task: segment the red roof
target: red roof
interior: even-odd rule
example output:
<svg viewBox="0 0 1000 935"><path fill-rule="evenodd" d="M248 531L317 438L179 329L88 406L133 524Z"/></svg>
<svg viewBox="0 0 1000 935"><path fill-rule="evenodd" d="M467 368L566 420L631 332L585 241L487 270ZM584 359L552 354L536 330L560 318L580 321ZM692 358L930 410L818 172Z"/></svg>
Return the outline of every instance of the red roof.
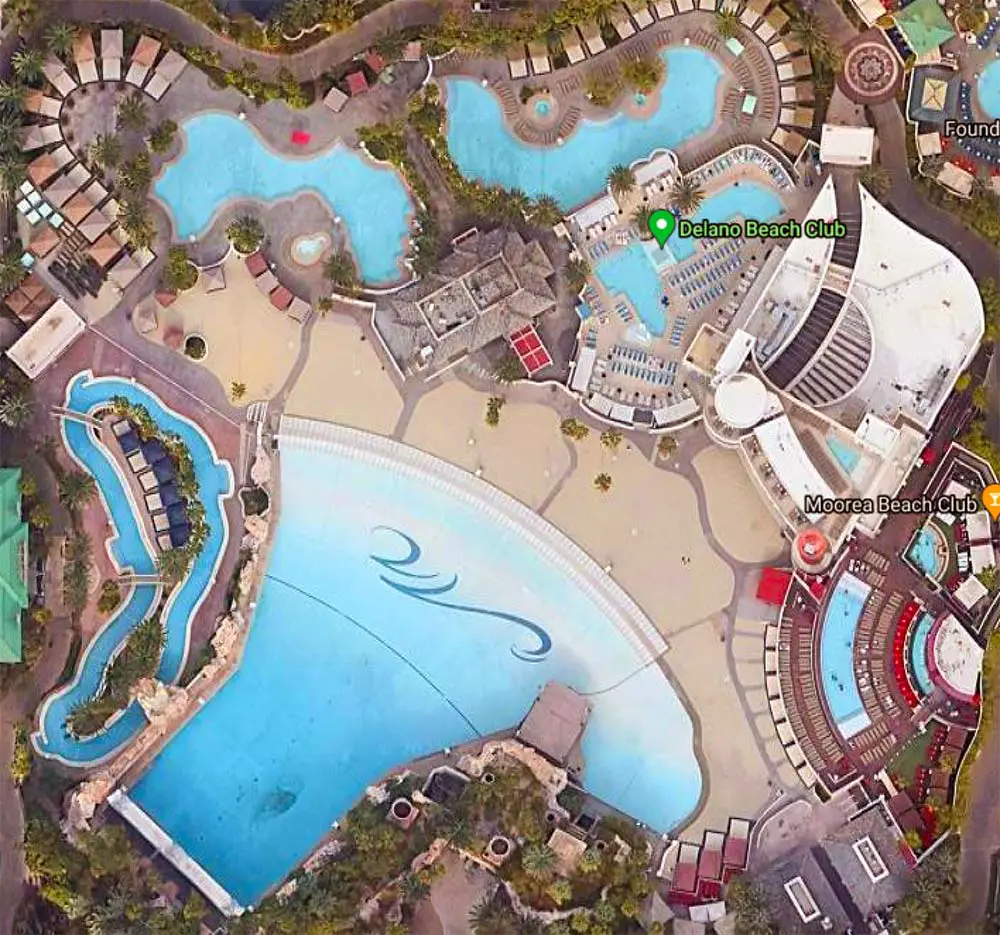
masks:
<svg viewBox="0 0 1000 935"><path fill-rule="evenodd" d="M698 869L696 863L685 863L676 865L672 881L671 890L674 891L692 893L696 892L698 880Z"/></svg>
<svg viewBox="0 0 1000 935"><path fill-rule="evenodd" d="M791 585L792 577L790 572L774 568L764 568L757 589L756 596L758 600L771 605L780 606L784 603L785 597Z"/></svg>
<svg viewBox="0 0 1000 935"><path fill-rule="evenodd" d="M530 377L552 364L552 359L537 333L533 325L529 324L510 334L509 341L513 349Z"/></svg>
<svg viewBox="0 0 1000 935"><path fill-rule="evenodd" d="M379 74L385 67L385 62L379 53L375 50L370 50L365 56L364 61L372 70L375 74Z"/></svg>
<svg viewBox="0 0 1000 935"><path fill-rule="evenodd" d="M279 285L275 290L270 293L270 300L273 306L282 311L287 309L294 298L291 292L284 285Z"/></svg>
<svg viewBox="0 0 1000 935"><path fill-rule="evenodd" d="M360 71L347 74L346 79L348 91L351 96L356 96L365 92L368 88L368 84L364 74Z"/></svg>
<svg viewBox="0 0 1000 935"><path fill-rule="evenodd" d="M245 263L247 268L251 275L255 278L259 277L264 271L268 269L268 263L260 252L255 252L246 258Z"/></svg>
<svg viewBox="0 0 1000 935"><path fill-rule="evenodd" d="M746 838L737 838L730 835L726 840L723 852L723 861L726 866L731 868L735 867L744 868L746 864L748 843Z"/></svg>

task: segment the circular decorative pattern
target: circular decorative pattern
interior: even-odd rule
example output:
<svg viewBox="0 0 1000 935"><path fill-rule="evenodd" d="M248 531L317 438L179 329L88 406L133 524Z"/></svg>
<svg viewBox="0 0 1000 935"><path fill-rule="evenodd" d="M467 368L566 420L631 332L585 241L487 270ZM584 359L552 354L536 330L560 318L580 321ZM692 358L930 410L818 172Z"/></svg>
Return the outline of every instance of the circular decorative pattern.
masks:
<svg viewBox="0 0 1000 935"><path fill-rule="evenodd" d="M856 101L868 101L881 98L892 92L901 75L900 63L886 46L877 41L866 41L858 44L849 50L845 59L842 76L846 91Z"/></svg>
<svg viewBox="0 0 1000 935"><path fill-rule="evenodd" d="M528 116L536 125L548 128L556 124L560 108L557 100L550 93L543 91L533 95L528 100L525 107Z"/></svg>

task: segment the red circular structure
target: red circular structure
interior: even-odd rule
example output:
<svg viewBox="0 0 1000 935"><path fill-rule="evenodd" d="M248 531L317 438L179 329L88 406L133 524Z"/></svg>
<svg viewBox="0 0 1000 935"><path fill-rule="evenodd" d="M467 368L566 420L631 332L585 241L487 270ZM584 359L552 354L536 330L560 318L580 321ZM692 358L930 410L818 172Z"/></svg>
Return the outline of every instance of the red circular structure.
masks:
<svg viewBox="0 0 1000 935"><path fill-rule="evenodd" d="M813 528L802 531L796 538L795 543L797 555L804 566L818 566L823 564L829 553L829 542L825 535L818 529Z"/></svg>

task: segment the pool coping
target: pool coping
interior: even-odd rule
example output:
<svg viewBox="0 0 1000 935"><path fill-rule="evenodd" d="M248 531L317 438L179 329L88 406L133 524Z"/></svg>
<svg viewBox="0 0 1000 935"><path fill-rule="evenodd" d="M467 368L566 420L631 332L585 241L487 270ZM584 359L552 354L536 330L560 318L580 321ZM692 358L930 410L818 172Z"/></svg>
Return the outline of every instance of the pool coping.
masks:
<svg viewBox="0 0 1000 935"><path fill-rule="evenodd" d="M218 571L229 544L230 534L224 503L235 491L235 481L232 467L227 460L220 458L211 439L197 423L164 402L156 392L133 377L95 376L93 370L86 369L78 372L67 380L64 400L68 405L71 386L82 376L90 383L110 382L128 382L139 387L156 401L163 409L201 434L216 467L222 468L228 479L228 491L218 494L217 503L222 523L222 542L210 572L210 582L197 598L185 623L184 636L184 649L175 674L167 684L176 685L184 671L189 653L192 623L208 594L217 583ZM99 637L114 623L127 607L128 601L123 601L120 608L94 633L77 662L72 678L48 693L37 712L37 729L32 735L32 746L38 755L71 768L86 769L101 765L115 757L135 739L135 734L102 756L89 760L69 760L60 754L39 750L37 737L47 740L45 721L52 702L68 694L78 683L84 667ZM153 547L144 524L138 518L141 514L120 465L99 437L93 441L111 464L122 483L137 522L143 542L155 564L157 551ZM110 546L121 536L99 483L95 485L113 533L104 543L113 567L121 573L132 566L120 566ZM194 562L185 576L172 590L161 612L161 619L168 617L175 601L188 582ZM88 476L93 477L66 442L65 419L61 419L60 430L64 448L72 459ZM110 655L101 677L102 687L110 664L125 645L126 636ZM105 732L124 715L131 703L115 714L94 737ZM162 599L162 581L157 587L157 607ZM107 404L101 403L88 409L87 415ZM131 597L137 586L133 583L129 593Z"/></svg>
<svg viewBox="0 0 1000 935"><path fill-rule="evenodd" d="M181 245L202 240L213 230L228 209L241 203L255 204L265 209L294 200L303 195L311 195L318 200L330 217L331 228L337 215L335 207L313 186L302 186L282 197L268 200L249 194L226 198L218 204L203 227L186 238L179 236L175 215L167 202L156 193L157 184L169 169L176 167L188 152L188 139L185 124L205 116L222 116L247 127L255 136L263 148L282 160L305 163L312 162L339 148L353 154L376 170L390 172L396 176L407 194L411 209L403 216L407 230L402 239L402 250L396 262L399 275L397 279L361 281L378 289L394 288L412 281L414 272L407 264L414 241L412 227L416 220L419 199L403 173L389 161L376 159L362 144L356 147L347 144L340 135L327 146L308 155L284 153L271 144L251 121L220 108L207 108L193 112L182 119L178 126L179 149L173 157L163 160L150 183L148 197L162 208L168 220L172 244ZM361 273L349 225L342 220L340 227L346 232L347 249Z"/></svg>

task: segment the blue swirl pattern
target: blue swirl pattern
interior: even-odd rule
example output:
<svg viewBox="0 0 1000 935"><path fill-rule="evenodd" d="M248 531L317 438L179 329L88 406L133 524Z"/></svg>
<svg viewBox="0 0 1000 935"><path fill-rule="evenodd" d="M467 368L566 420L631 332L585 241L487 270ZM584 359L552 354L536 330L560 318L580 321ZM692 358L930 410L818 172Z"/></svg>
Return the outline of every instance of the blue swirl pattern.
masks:
<svg viewBox="0 0 1000 935"><path fill-rule="evenodd" d="M418 543L409 535L394 527L378 526L372 531L392 533L405 543L408 553L401 558L394 558L383 555L370 554L371 559L392 574L416 581L423 581L427 584L410 584L392 579L385 574L379 576L382 582L402 594L435 606L460 612L496 618L513 624L530 632L538 640L538 645L528 649L521 648L516 643L509 648L515 658L527 662L540 662L548 656L553 644L550 636L542 626L523 617L505 611L449 602L435 599L454 590L460 581L457 572L444 584L431 583L442 576L436 572L429 573L407 570L419 562L422 556L422 551Z"/></svg>

